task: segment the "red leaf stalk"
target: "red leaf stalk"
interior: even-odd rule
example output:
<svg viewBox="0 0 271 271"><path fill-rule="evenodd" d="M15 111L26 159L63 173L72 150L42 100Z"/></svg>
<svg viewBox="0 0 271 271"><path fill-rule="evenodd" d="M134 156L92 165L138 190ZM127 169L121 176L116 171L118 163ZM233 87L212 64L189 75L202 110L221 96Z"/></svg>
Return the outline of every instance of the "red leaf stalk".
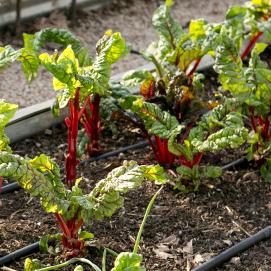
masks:
<svg viewBox="0 0 271 271"><path fill-rule="evenodd" d="M171 167L175 160L176 156L170 152L169 153L168 146L168 140L166 139L161 139L160 137L156 136L154 136L156 147L154 150L155 157L159 164L164 165Z"/></svg>
<svg viewBox="0 0 271 271"><path fill-rule="evenodd" d="M248 54L251 50L257 41L263 34L263 32L258 32L257 34L252 37L250 41L241 55L241 59L243 60Z"/></svg>
<svg viewBox="0 0 271 271"><path fill-rule="evenodd" d="M65 167L66 175L66 181L69 188L70 188L74 185L76 178L76 167L78 163L78 161L76 155L76 149L78 133L78 128L79 120L78 116L79 112L79 102L80 88L76 89L74 100L69 100L68 106L69 104L69 111L70 115L68 118L64 119L68 129L68 153L66 159Z"/></svg>
<svg viewBox="0 0 271 271"><path fill-rule="evenodd" d="M100 95L96 94L95 93L92 103L89 98L84 106L81 110L82 112L82 116L80 120L89 138L90 142L88 145L88 152L90 156L97 155L100 151L99 139L100 129L101 131L100 124L100 119L99 115L100 105Z"/></svg>
<svg viewBox="0 0 271 271"><path fill-rule="evenodd" d="M72 250L72 256L76 256L77 255L79 250L80 250L84 247L84 243L79 237L79 233L78 235L79 230L83 224L83 219L79 219L79 221L77 221L78 211L71 220L70 218L66 223L63 218L60 214L56 213L55 215L59 223L59 225L63 233L61 238L62 244L65 249Z"/></svg>
<svg viewBox="0 0 271 271"><path fill-rule="evenodd" d="M197 58L194 63L194 66L193 67L187 75L187 76L191 77L195 72L199 65L201 61L201 58Z"/></svg>
<svg viewBox="0 0 271 271"><path fill-rule="evenodd" d="M199 163L200 163L203 156L203 153L196 153L198 154L194 155L193 160L191 161L188 160L184 155L180 156L179 160L181 165L185 166L192 169L194 165L199 165Z"/></svg>

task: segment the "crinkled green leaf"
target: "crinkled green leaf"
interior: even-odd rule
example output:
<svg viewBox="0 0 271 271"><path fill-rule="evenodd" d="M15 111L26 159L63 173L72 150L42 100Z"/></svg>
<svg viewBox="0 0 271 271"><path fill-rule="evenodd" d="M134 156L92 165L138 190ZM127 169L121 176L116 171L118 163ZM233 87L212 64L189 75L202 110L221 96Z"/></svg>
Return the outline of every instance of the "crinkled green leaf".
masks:
<svg viewBox="0 0 271 271"><path fill-rule="evenodd" d="M133 70L126 73L122 78L122 84L128 87L134 87L141 84L146 80L154 79L152 73L147 70L143 69L144 70Z"/></svg>
<svg viewBox="0 0 271 271"><path fill-rule="evenodd" d="M19 185L33 196L36 196L40 197L43 208L48 212L54 212L62 213L66 211L68 207L68 202L65 200L66 196L66 190L61 180L56 176L53 178L44 174L39 170L35 169L28 160L16 155L11 154L6 152L0 152L0 176L9 178L17 181Z"/></svg>
<svg viewBox="0 0 271 271"><path fill-rule="evenodd" d="M90 71L89 75L92 79L95 82L91 91L102 95L108 94L109 88L109 82L111 70L111 65L115 63L120 58L126 54L126 44L124 40L119 32L112 33L111 31L107 31L103 37L99 40L96 46L97 56L94 62Z"/></svg>
<svg viewBox="0 0 271 271"><path fill-rule="evenodd" d="M231 149L237 148L245 143L248 137L248 131L246 128L242 127L238 128L230 127L226 127L208 136L207 140L201 141L194 139L191 142L191 143L195 149L199 152L214 152L229 148L233 148Z"/></svg>
<svg viewBox="0 0 271 271"><path fill-rule="evenodd" d="M9 144L9 140L6 136L4 132L4 128L14 115L18 107L16 104L13 104L7 103L2 99L0 99L0 151L8 151L10 152L11 150L8 145Z"/></svg>
<svg viewBox="0 0 271 271"><path fill-rule="evenodd" d="M101 219L106 216L111 216L118 208L122 207L123 203L123 198L120 193L125 193L141 185L144 180L151 180L156 181L160 183L167 181L167 176L164 171L163 168L157 165L145 166L147 165L140 166L134 161L129 162L125 161L122 166L116 168L109 173L106 178L97 183L95 187L89 195L89 200L94 203L93 211L96 218ZM85 215L88 216L87 212Z"/></svg>
<svg viewBox="0 0 271 271"><path fill-rule="evenodd" d="M9 45L8 45L4 47L0 47L0 69L3 69L10 65L13 62L19 57L21 53L20 52L15 50Z"/></svg>
<svg viewBox="0 0 271 271"><path fill-rule="evenodd" d="M88 54L88 48L84 47L80 40L75 37L72 33L65 29L46 28L34 34L23 34L24 42L24 48L21 49L21 55L19 59L22 62L23 70L25 74L28 81L32 81L37 75L38 70L39 66L39 53L46 42L53 42L62 45L66 47L70 45L78 58L81 65L89 65L93 62Z"/></svg>
<svg viewBox="0 0 271 271"><path fill-rule="evenodd" d="M169 138L170 135L172 131L176 129L179 125L179 123L175 116L170 115L170 113L161 110L159 106L153 103L146 102L141 98L140 98L133 102L132 111L140 116L144 122L145 126L149 133L160 137L161 138Z"/></svg>
<svg viewBox="0 0 271 271"><path fill-rule="evenodd" d="M123 252L119 254L114 263L114 268L110 271L144 271L147 270L143 267L141 265L143 259L142 255L137 254L128 252Z"/></svg>

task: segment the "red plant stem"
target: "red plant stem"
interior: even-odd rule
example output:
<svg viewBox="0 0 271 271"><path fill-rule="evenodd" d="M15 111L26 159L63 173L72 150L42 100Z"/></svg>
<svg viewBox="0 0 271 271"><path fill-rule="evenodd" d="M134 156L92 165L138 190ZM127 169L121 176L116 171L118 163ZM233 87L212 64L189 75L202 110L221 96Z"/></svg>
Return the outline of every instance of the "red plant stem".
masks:
<svg viewBox="0 0 271 271"><path fill-rule="evenodd" d="M187 75L187 76L191 77L194 73L198 67L201 61L201 58L197 58L195 61L194 66L193 67Z"/></svg>
<svg viewBox="0 0 271 271"><path fill-rule="evenodd" d="M269 138L269 127L270 125L269 116L267 116L265 122L264 121L263 136L265 140L268 140Z"/></svg>
<svg viewBox="0 0 271 271"><path fill-rule="evenodd" d="M156 149L153 145L154 155L155 153L155 158L158 162L159 164L171 166L174 162L176 157L175 155L169 152L168 147L168 140L166 139L161 139L160 137L156 136L154 136L157 148Z"/></svg>
<svg viewBox="0 0 271 271"><path fill-rule="evenodd" d="M193 160L191 161L187 160L187 159L184 155L180 156L179 160L181 164L182 165L188 167L192 169L194 165L199 165L200 162L203 156L203 153L197 153L193 158Z"/></svg>
<svg viewBox="0 0 271 271"><path fill-rule="evenodd" d="M61 215L57 213L55 213L55 217L56 217L59 223L60 227L63 232L64 235L68 237L71 237L71 233L67 225Z"/></svg>
<svg viewBox="0 0 271 271"><path fill-rule="evenodd" d="M164 163L165 161L165 154L163 145L161 139L157 136L155 136L155 140L157 145L158 153L158 158L159 156L158 161L160 163Z"/></svg>
<svg viewBox="0 0 271 271"><path fill-rule="evenodd" d="M243 60L248 54L257 41L263 34L263 32L258 32L258 33L254 35L251 39L249 43L246 47L242 54L241 55L241 59Z"/></svg>
<svg viewBox="0 0 271 271"><path fill-rule="evenodd" d="M90 156L99 154L100 148L99 144L100 122L99 114L100 104L100 95L96 94L95 94L92 103L88 98L84 106L85 107L81 109L80 113L81 121L86 132L90 140L90 142L88 145L88 152ZM91 114L87 113L87 106Z"/></svg>
<svg viewBox="0 0 271 271"><path fill-rule="evenodd" d="M2 190L3 181L3 177L0 176L0 194Z"/></svg>
<svg viewBox="0 0 271 271"><path fill-rule="evenodd" d="M76 149L78 133L78 128L79 120L78 116L79 110L79 102L80 88L76 89L74 100L69 100L68 106L69 104L70 117L65 119L65 120L68 130L68 154L66 158L65 168L66 172L66 181L69 188L72 188L75 182L76 178L76 167L78 163L76 155Z"/></svg>
<svg viewBox="0 0 271 271"><path fill-rule="evenodd" d="M257 127L256 120L254 114L254 109L253 107L249 107L250 117L251 124L254 131L257 132Z"/></svg>

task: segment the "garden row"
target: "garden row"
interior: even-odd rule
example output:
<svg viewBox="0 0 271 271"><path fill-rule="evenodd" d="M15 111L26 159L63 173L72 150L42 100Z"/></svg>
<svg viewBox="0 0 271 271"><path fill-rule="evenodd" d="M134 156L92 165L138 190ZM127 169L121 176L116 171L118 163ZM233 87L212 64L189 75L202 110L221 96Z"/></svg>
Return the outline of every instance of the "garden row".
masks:
<svg viewBox="0 0 271 271"><path fill-rule="evenodd" d="M101 269L91 261L84 258L75 258L82 255L87 248L94 244L93 234L85 230L85 225L91 225L93 221L112 216L123 205L124 199L123 194L143 185L146 180L153 181L157 185L171 187L182 192L198 192L204 184L212 187L210 179L223 179L223 164L230 157L239 158L244 155L261 174L266 181L270 181L270 136L271 95L270 91L271 71L263 54L268 45L264 43L256 43L262 35L266 40L270 39L271 7L268 1L254 0L241 7L233 6L227 12L225 21L219 24L210 24L201 19L190 22L189 31L185 32L177 21L170 14L173 2L168 0L153 13L153 25L158 35L158 41L151 44L146 51L137 53L155 65L155 72L144 70L129 71L120 82L109 83L111 66L132 50L131 45L127 45L121 34L108 30L96 44L96 57L90 56L86 47L68 31L56 29L45 29L35 34L24 34L24 48L15 51L11 46L2 47L0 53L0 66L4 68L14 61L20 61L27 79L31 82L37 75L38 70L41 65L53 75L53 85L57 95L52 111L55 116L59 115L60 109L67 108L70 115L65 119L68 141L65 162L56 163L56 159L44 154L31 158L13 153L4 132L5 127L15 113L17 106L0 100L0 148L0 175L15 181L33 197L38 197L43 208L48 214L53 212L62 234L56 234L49 229L52 235L42 238L41 247L48 251L48 240L53 241L61 259L72 258L66 262L49 267L38 261L26 260L24 270L51 270L80 261L90 266L95 270L106 270L107 266L106 262L107 254L111 252L116 259L112 270L146 270L142 265L142 257L138 252L140 239L151 205L157 195L153 190L162 190L151 184L154 196L147 210L132 252L123 252L118 254L109 249L104 249ZM123 132L127 132L127 122L134 126L133 131L139 132L149 145L157 164L151 164L141 155L137 161L126 161L106 175L102 174L100 182L95 175L95 183L90 182L85 171L83 176L78 172L78 167L89 165L92 172L93 167L86 158L98 156L101 152L100 133L106 131L110 134L119 128L125 120ZM214 71L208 70L202 73L195 73L201 60L206 55L211 55L214 59ZM52 55L41 52L48 41L58 43L64 47L62 52L55 51ZM129 88L140 85L140 95L131 94ZM243 42L246 39L250 40L242 52ZM83 266L77 266L74 270L83 270ZM122 138L127 141L129 136L123 134ZM264 204L268 204L268 198L263 198ZM189 253L193 254L190 243ZM263 187L271 188L266 183Z"/></svg>

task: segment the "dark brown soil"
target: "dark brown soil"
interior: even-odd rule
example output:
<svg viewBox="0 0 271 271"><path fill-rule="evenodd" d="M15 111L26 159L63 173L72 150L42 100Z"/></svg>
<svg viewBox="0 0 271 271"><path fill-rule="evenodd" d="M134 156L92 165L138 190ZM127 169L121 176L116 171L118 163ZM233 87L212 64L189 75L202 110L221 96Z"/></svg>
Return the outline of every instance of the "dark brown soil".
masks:
<svg viewBox="0 0 271 271"><path fill-rule="evenodd" d="M206 180L202 186L199 193L181 194L167 186L159 196L146 225L140 247L140 252L144 257L144 264L148 270L189 270L240 241L270 224L271 218L271 186L260 178L258 172L253 168L248 168L237 171L225 171L220 179L212 183ZM32 199L21 190L10 194L2 195L3 206L0 212L0 257L20 248L36 241L45 234L60 232L53 216L43 212L37 199ZM108 247L118 252L132 250L138 229L148 202L158 187L150 183L145 183L144 186L127 194L124 206L112 217L100 222L95 222L91 227L85 226L94 233L97 241L101 247ZM62 160L66 147L65 139L67 134L60 127L56 127L32 138L13 145L14 151L22 155L26 153L31 156L44 152L55 158L58 163ZM122 163L124 159L129 160L133 159L141 163L149 163L152 156L148 148L134 151L104 160L79 166L80 174L86 177L85 189L89 190L97 180L101 179L111 170ZM234 258L217 270L259 270L264 271L271 270L271 240L267 240ZM109 134L101 138L105 149L113 149L143 140L138 134L132 132L130 128L122 124L123 138L119 134L112 138ZM85 256L100 266L102 250L92 249ZM30 257L42 259L44 263L53 263L53 256L35 254ZM22 270L24 259L12 264L11 268Z"/></svg>

